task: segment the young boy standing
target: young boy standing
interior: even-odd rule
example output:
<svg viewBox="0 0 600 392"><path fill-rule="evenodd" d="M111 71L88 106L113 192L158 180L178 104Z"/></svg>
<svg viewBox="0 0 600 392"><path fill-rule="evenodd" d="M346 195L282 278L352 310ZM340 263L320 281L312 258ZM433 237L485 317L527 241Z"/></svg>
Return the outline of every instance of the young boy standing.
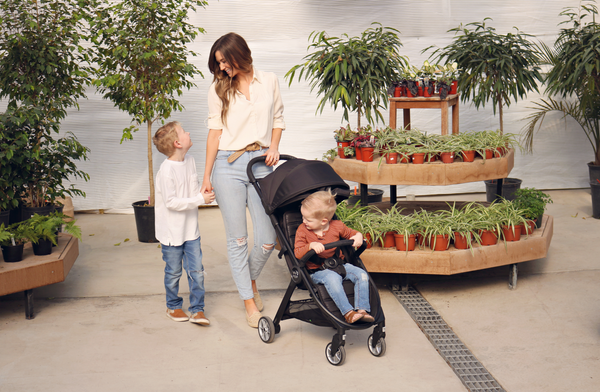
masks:
<svg viewBox="0 0 600 392"><path fill-rule="evenodd" d="M186 154L192 145L189 132L185 132L179 122L174 121L161 126L155 134L153 140L159 152L168 157L161 165L156 177L155 204L155 234L161 245L162 257L166 264L164 281L166 292L167 316L175 321L189 321L202 325L209 325L210 321L204 316L204 272L198 222L198 206L211 203L215 197L213 192L201 194L194 158ZM178 296L179 282L184 267L187 273L190 292L190 317L182 309L183 299Z"/></svg>
<svg viewBox="0 0 600 392"><path fill-rule="evenodd" d="M335 197L330 190L316 192L303 199L301 206L301 212L303 219L303 224L298 227L295 239L295 256L299 259L309 251L314 250L320 259L324 259L334 256L336 249L325 250L323 245L343 239L349 239L354 240L354 247L362 246L363 238L361 233L348 227L341 221L332 219L337 207ZM368 274L362 269L351 264L343 263L346 273L345 277L330 269L323 269L321 265L308 260L306 266L315 284L323 284L332 299L344 316L346 321L351 324L359 320L373 322L374 318L370 315L369 288L369 281ZM342 280L349 280L354 283L355 301L355 307L350 304L342 285Z"/></svg>

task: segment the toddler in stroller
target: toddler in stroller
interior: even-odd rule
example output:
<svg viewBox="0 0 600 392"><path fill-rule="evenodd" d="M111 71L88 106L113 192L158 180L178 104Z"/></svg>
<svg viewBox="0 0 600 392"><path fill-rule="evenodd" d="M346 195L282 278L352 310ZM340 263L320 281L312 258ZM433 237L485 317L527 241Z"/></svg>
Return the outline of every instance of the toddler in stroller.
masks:
<svg viewBox="0 0 600 392"><path fill-rule="evenodd" d="M325 352L327 360L334 365L341 365L345 358L345 330L360 330L373 329L367 340L367 346L371 354L378 357L386 352L385 331L385 317L380 301L379 293L375 284L366 271L360 257L367 244L363 242L358 251L353 248L355 240L343 240L325 244L324 250L336 248L344 257L344 262L359 268L365 273L368 280L368 306L360 302L357 309L369 314L373 319L363 316L355 316L353 324L347 321L323 284L315 284L306 266L307 262L317 253L311 249L300 259L296 258L294 251L295 238L298 227L302 225L301 202L311 194L330 188L335 195L336 202L341 202L349 196L349 187L330 165L322 161L298 159L288 155L280 155L280 161L286 161L272 173L263 178L256 179L253 170L253 165L265 159L264 155L250 161L247 168L248 178L256 190L276 232L280 249L279 258L285 257L291 279L274 319L264 315L258 322L258 335L264 343L272 343L281 329L280 322L287 319L296 319L319 326L333 327L336 331L331 342L327 345ZM343 280L342 284L347 301L353 305L355 295L354 284L349 280ZM307 290L309 297L291 299L296 289ZM353 311L355 306L349 305Z"/></svg>
<svg viewBox="0 0 600 392"><path fill-rule="evenodd" d="M344 239L353 240L353 246L357 248L363 244L363 237L361 233L348 227L342 222L338 220L332 220L336 210L337 204L331 190L327 189L326 191L318 191L309 195L301 202L301 211L303 222L297 229L295 241L295 255L300 260L309 250L314 250L317 255L305 264L314 283L324 285L329 295L344 316L345 320L350 324L362 319L372 323L374 319L369 313L370 309L369 296L369 277L365 271L351 264L343 263L343 256L335 249L325 250L324 244ZM342 284L343 280L349 280L354 284L355 304L354 308L349 302Z"/></svg>

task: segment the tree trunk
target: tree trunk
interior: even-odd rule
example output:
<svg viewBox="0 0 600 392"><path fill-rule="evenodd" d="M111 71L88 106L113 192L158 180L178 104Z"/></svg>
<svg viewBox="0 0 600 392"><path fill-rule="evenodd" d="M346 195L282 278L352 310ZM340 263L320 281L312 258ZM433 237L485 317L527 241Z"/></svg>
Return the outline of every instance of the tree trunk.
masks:
<svg viewBox="0 0 600 392"><path fill-rule="evenodd" d="M361 125L361 106L359 105L357 110L358 114L357 119L357 130L359 130Z"/></svg>
<svg viewBox="0 0 600 392"><path fill-rule="evenodd" d="M155 194L153 172L152 146L152 122L147 120L147 146L148 150L147 154L148 156L148 170L150 191L149 200L149 205L154 207L155 200L154 196Z"/></svg>
<svg viewBox="0 0 600 392"><path fill-rule="evenodd" d="M503 135L503 112L502 97L499 93L498 96L498 107L499 113L500 131L501 135Z"/></svg>

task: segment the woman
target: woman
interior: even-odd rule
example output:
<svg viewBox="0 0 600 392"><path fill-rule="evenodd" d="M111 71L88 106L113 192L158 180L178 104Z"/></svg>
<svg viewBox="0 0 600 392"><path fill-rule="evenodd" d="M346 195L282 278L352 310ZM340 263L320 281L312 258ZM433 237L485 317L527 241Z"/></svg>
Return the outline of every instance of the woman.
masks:
<svg viewBox="0 0 600 392"><path fill-rule="evenodd" d="M276 235L269 218L264 211L259 196L249 181L246 171L249 161L257 156L266 155L265 164L256 164L253 168L255 178L261 178L272 172L273 167L279 160L279 143L285 124L283 118L283 107L276 74L257 71L252 65L251 51L243 38L235 33L229 33L218 39L212 46L209 59L209 68L214 77L208 96L209 117L205 172L201 192L214 190L221 211L226 232L228 257L233 277L246 310L246 320L251 327L257 328L263 306L256 285L256 280L275 246ZM246 205L250 213L254 231L254 246L249 253L247 242Z"/></svg>

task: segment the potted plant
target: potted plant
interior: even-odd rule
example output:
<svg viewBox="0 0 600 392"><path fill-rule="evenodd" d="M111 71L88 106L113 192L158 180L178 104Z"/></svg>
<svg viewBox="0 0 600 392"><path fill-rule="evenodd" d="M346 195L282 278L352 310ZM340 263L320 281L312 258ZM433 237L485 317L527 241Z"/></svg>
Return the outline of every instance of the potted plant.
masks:
<svg viewBox="0 0 600 392"><path fill-rule="evenodd" d="M538 228L541 227L542 218L547 204L553 202L550 196L542 191L534 188L523 188L516 191L515 194L514 204L522 211L522 215L528 220L535 221Z"/></svg>
<svg viewBox="0 0 600 392"><path fill-rule="evenodd" d="M520 240L521 234L527 234L522 232L522 226L526 224L527 220L523 215L524 211L517 204L503 198L496 206L500 215L499 219L501 226L501 233L506 247L506 242L516 241Z"/></svg>
<svg viewBox="0 0 600 392"><path fill-rule="evenodd" d="M395 208L397 206L392 206L388 212L391 221L393 222L395 246L398 251L406 251L406 252L414 250L416 245L417 225L417 220L411 215L406 215L402 214L402 209Z"/></svg>
<svg viewBox="0 0 600 392"><path fill-rule="evenodd" d="M333 162L333 161L338 155L338 151L336 148L332 148L325 152L322 157L322 161L329 163Z"/></svg>
<svg viewBox="0 0 600 392"><path fill-rule="evenodd" d="M351 37L344 33L341 37L329 37L325 31L320 32L314 31L308 36L311 43L307 48L313 52L304 57L305 62L294 66L284 75L291 85L298 71L298 80L304 79L310 81L312 91L316 89L318 95L322 96L317 107L317 112L321 112L328 101L336 110L339 104L343 110L343 119L349 122L349 113L356 111L357 117L357 126L361 127L361 119L364 114L369 124L378 120L385 121L379 108L387 108L387 88L399 79L399 75L407 60L398 53L402 45L398 35L398 30L373 23L371 28L366 29L359 37Z"/></svg>
<svg viewBox="0 0 600 392"><path fill-rule="evenodd" d="M97 65L94 83L105 98L110 100L120 109L131 115L133 124L123 130L121 141L132 139L132 135L142 124L146 124L149 190L149 199L133 203L138 225L138 239L142 242L156 242L154 234L154 186L152 150L152 125L157 121L169 118L172 112L184 110L178 99L184 87L188 89L195 86L193 79L198 75L203 76L193 63L188 61L188 57L197 55L188 49L187 44L193 42L197 35L205 30L188 23L189 14L198 8L206 6L207 2L202 0L192 0L181 2L171 0L159 3L124 0L117 2L107 2L96 11L96 16L91 22L92 40L96 47L94 61Z"/></svg>
<svg viewBox="0 0 600 392"><path fill-rule="evenodd" d="M552 66L544 80L549 98L534 102L532 114L525 118L529 121L525 126L524 140L526 149L532 151L534 134L541 129L546 114L555 111L563 113L565 118L570 116L577 122L591 144L593 151L593 160L588 163L593 210L599 212L593 216L600 219L600 140L600 100L597 89L600 84L600 50L599 41L600 23L596 21L598 11L595 2L585 1L578 7L567 7L559 14L569 19L561 23L570 26L561 29L553 46L540 44L543 62Z"/></svg>
<svg viewBox="0 0 600 392"><path fill-rule="evenodd" d="M336 130L334 130L334 137L337 143L338 149L338 156L343 159L350 157L352 154L349 155L345 154L345 148L348 148L356 136L356 132L352 130L349 124L345 127L342 126Z"/></svg>
<svg viewBox="0 0 600 392"><path fill-rule="evenodd" d="M27 232L28 238L32 243L33 250L35 255L43 255L50 254L52 250L52 245L57 245L57 236L59 229L66 233L70 234L81 241L81 231L79 227L75 225L75 221L68 216L58 212L55 212L49 215L41 215L35 214L30 218L25 221L21 222L21 225L26 225L28 228Z"/></svg>
<svg viewBox="0 0 600 392"><path fill-rule="evenodd" d="M0 246L2 250L3 257L5 262L20 262L23 258L23 249L24 245L28 240L30 236L30 230L28 226L22 224L22 222L12 223L6 229L3 224L0 227Z"/></svg>
<svg viewBox="0 0 600 392"><path fill-rule="evenodd" d="M475 228L478 217L477 206L480 206L475 202L471 202L459 209L456 206L454 202L451 206L448 202L449 210L447 217L452 227L454 244L456 249L470 249L471 253L474 253L473 249L473 245L481 241L479 234Z"/></svg>

